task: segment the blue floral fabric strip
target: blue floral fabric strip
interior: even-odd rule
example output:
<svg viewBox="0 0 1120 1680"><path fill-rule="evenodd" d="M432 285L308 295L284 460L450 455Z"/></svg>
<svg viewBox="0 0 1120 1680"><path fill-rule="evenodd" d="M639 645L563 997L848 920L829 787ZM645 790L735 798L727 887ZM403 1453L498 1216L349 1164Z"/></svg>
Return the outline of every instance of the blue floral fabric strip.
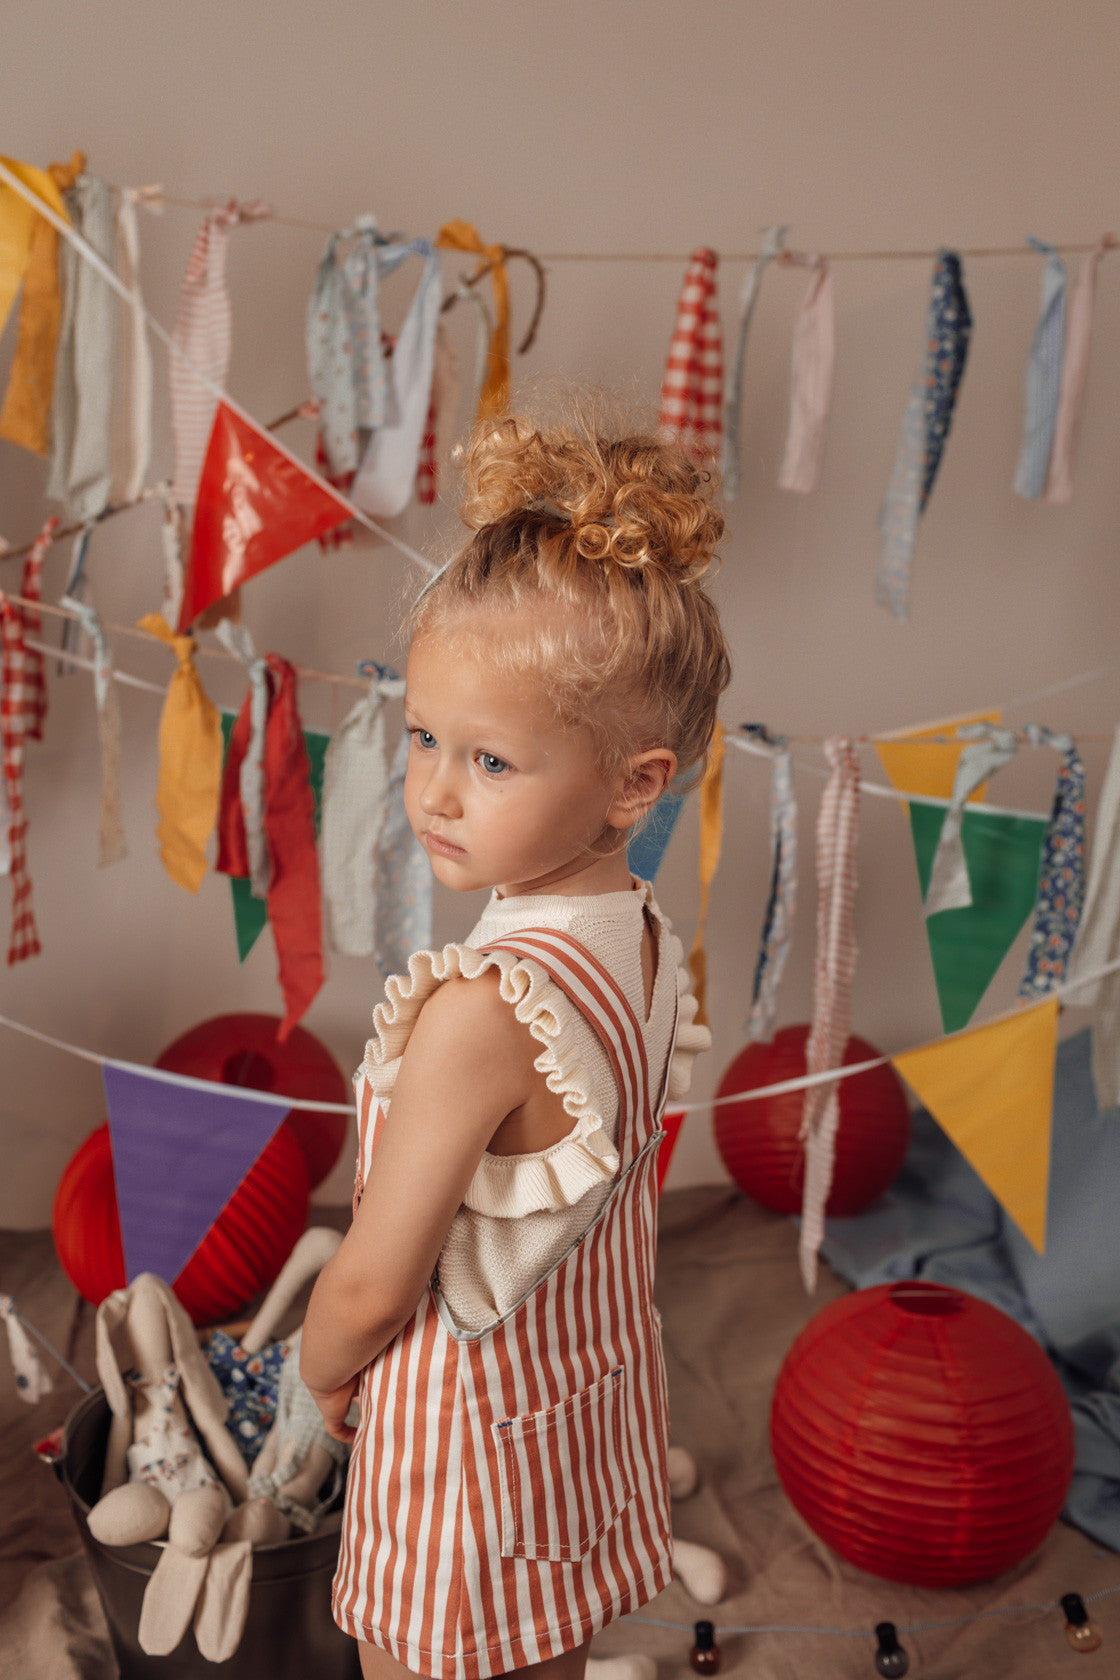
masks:
<svg viewBox="0 0 1120 1680"><path fill-rule="evenodd" d="M1079 926L1085 893L1085 769L1071 737L1028 724L1026 732L1034 745L1049 745L1062 754L1049 825L1044 838L1039 888L1025 971L1018 994L1021 1001L1038 1001L1064 982Z"/></svg>

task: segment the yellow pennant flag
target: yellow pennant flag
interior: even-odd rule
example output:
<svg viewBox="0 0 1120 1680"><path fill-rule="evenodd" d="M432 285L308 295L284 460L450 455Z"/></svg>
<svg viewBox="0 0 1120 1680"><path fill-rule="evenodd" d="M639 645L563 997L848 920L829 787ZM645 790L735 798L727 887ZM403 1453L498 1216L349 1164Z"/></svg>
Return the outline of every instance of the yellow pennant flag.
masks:
<svg viewBox="0 0 1120 1680"><path fill-rule="evenodd" d="M160 614L148 614L138 624L173 648L179 662L170 682L160 724L160 753L157 805L160 815L157 836L165 869L173 881L196 893L207 870L206 848L218 815L223 750L220 714L205 693L194 664L195 637L173 633Z"/></svg>
<svg viewBox="0 0 1120 1680"><path fill-rule="evenodd" d="M958 762L966 742L938 741L939 736L952 735L959 726L978 723L1001 723L1002 713L996 709L951 718L913 730L909 729L896 734L876 737L874 743L884 769L892 784L902 793L909 793L947 800L951 798ZM970 797L972 801L984 801L987 784L978 788Z"/></svg>
<svg viewBox="0 0 1120 1680"><path fill-rule="evenodd" d="M928 1109L1037 1251L1044 1254L1058 1002L1053 996L1010 1017L891 1058L894 1067Z"/></svg>
<svg viewBox="0 0 1120 1680"><path fill-rule="evenodd" d="M696 1023L707 1026L706 997L707 970L704 938L711 882L718 866L723 832L722 797L725 742L722 726L717 719L711 743L708 762L700 791L700 829L699 862L700 906L696 933L688 961L698 1005Z"/></svg>

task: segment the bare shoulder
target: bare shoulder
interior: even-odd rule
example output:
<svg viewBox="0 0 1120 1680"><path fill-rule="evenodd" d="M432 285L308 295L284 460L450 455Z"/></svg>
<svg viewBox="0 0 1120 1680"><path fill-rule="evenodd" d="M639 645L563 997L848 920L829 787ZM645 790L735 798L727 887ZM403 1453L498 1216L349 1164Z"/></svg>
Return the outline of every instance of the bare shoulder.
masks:
<svg viewBox="0 0 1120 1680"><path fill-rule="evenodd" d="M513 1007L501 997L499 972L492 967L473 978L455 977L443 982L423 1003L406 1051L443 1061L450 1057L471 1062L479 1055L493 1057L495 1053L531 1064L539 1050L526 1027L517 1020Z"/></svg>

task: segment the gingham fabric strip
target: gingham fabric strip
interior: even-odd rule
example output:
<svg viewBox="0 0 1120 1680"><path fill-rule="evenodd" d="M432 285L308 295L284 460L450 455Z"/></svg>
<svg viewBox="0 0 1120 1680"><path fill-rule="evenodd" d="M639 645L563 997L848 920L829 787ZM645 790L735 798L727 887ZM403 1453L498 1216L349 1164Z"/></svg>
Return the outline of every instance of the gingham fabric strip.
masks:
<svg viewBox="0 0 1120 1680"><path fill-rule="evenodd" d="M831 736L823 745L832 772L822 797L817 826L818 899L813 1018L806 1049L806 1070L811 1076L840 1066L850 1033L850 995L858 955L854 929L854 907L857 882L856 854L860 799L860 771L858 753L851 739ZM799 1249L801 1276L808 1292L815 1290L818 1253L824 1230L824 1212L832 1182L836 1132L839 1121L839 1095L837 1083L815 1086L805 1092L801 1131L805 1152L805 1173Z"/></svg>
<svg viewBox="0 0 1120 1680"><path fill-rule="evenodd" d="M963 725L957 731L958 737L969 741L958 761L953 788L932 863L924 904L926 918L941 911L968 907L973 903L962 839L963 810L968 799L985 780L1009 762L1018 749L1015 733L992 724Z"/></svg>
<svg viewBox="0 0 1120 1680"><path fill-rule="evenodd" d="M101 767L101 788L99 814L98 863L103 867L123 859L128 853L121 812L120 777L120 745L121 733L119 704L110 648L99 616L91 603L63 597L59 604L75 612L93 647L94 689L97 712Z"/></svg>
<svg viewBox="0 0 1120 1680"><path fill-rule="evenodd" d="M747 1042L769 1041L773 1033L777 1007L778 990L791 943L797 896L797 810L793 787L788 737L771 734L762 724L746 724L746 732L772 749L770 820L771 879L753 985L752 1004L746 1028Z"/></svg>
<svg viewBox="0 0 1120 1680"><path fill-rule="evenodd" d="M880 555L875 597L901 621L909 617L910 572L919 518L927 504L941 461L967 359L972 323L959 255L943 249L935 262L927 320L926 346L904 415L891 478L880 515Z"/></svg>
<svg viewBox="0 0 1120 1680"><path fill-rule="evenodd" d="M49 516L26 557L21 581L20 594L24 603L20 609L25 637L41 635L41 621L37 606L41 599L41 567L60 523L59 516ZM25 731L32 739L42 739L48 704L44 659L39 650L25 647L26 684L28 691L28 723Z"/></svg>
<svg viewBox="0 0 1120 1680"><path fill-rule="evenodd" d="M383 697L374 678L367 694L355 704L333 736L326 754L320 845L322 882L327 938L333 949L349 955L368 956L374 953L376 912L375 880L378 835L384 818L387 781Z"/></svg>
<svg viewBox="0 0 1120 1680"><path fill-rule="evenodd" d="M692 255L679 298L676 321L670 345L660 398L659 433L664 442L678 445L698 462L718 460L721 456L723 387L722 341L716 294L717 254L709 248L698 248Z"/></svg>
<svg viewBox="0 0 1120 1680"><path fill-rule="evenodd" d="M795 323L792 354L790 414L785 453L778 480L779 488L802 493L812 493L818 486L823 463L835 359L835 321L832 277L823 257L798 253L783 253L781 261L811 268L810 280Z"/></svg>
<svg viewBox="0 0 1120 1680"><path fill-rule="evenodd" d="M430 242L422 238L407 244L388 245L376 254L381 275L389 275L412 255L424 262L420 281L386 368L386 412L381 423L375 426L352 486L352 500L362 511L381 518L393 518L403 511L413 491L421 445L430 406L435 354L435 338L441 302L441 282L438 256Z"/></svg>
<svg viewBox="0 0 1120 1680"><path fill-rule="evenodd" d="M178 662L169 684L160 723L160 756L156 801L160 816L156 832L165 869L173 882L196 893L208 868L206 848L217 817L222 761L222 740L219 713L205 693L194 662L195 642L192 635L175 635L160 614L150 614L139 620L139 627L163 640L173 651Z"/></svg>
<svg viewBox="0 0 1120 1680"><path fill-rule="evenodd" d="M1025 372L1025 411L1021 451L1014 481L1015 492L1024 498L1036 499L1042 496L1047 478L1059 403L1065 324L1066 267L1055 247L1030 236L1028 243L1047 257L1042 279L1040 311Z"/></svg>
<svg viewBox="0 0 1120 1680"><path fill-rule="evenodd" d="M68 244L60 254L63 306L56 356L51 419L51 451L46 495L63 503L70 522L93 521L107 506L111 482L113 371L117 322L117 302L104 278ZM109 186L103 181L84 173L65 198L71 224L111 268L115 253L115 236Z"/></svg>
<svg viewBox="0 0 1120 1680"><path fill-rule="evenodd" d="M19 1319L12 1297L0 1293L0 1316L6 1324L9 1349L16 1390L21 1400L34 1405L52 1389L52 1382L30 1337Z"/></svg>
<svg viewBox="0 0 1120 1680"><path fill-rule="evenodd" d="M485 245L473 224L458 218L441 227L437 242L439 248L475 253L489 265L493 306L493 319L489 329L486 371L481 384L476 417L478 421L495 418L509 407L511 380L510 355L510 295L504 247L500 244Z"/></svg>
<svg viewBox="0 0 1120 1680"><path fill-rule="evenodd" d="M375 957L384 975L407 972L410 954L430 945L432 925L432 875L427 856L413 834L405 813L403 790L411 737L404 731L394 756L385 797L385 812L377 843L375 885Z"/></svg>
<svg viewBox="0 0 1120 1680"><path fill-rule="evenodd" d="M1030 937L1025 972L1017 994L1022 1002L1037 1002L1063 984L1078 930L1085 893L1085 770L1072 738L1029 723L1025 731L1033 746L1050 746L1061 755L1050 821L1044 837L1037 904Z"/></svg>
<svg viewBox="0 0 1120 1680"><path fill-rule="evenodd" d="M1116 237L1110 233L1103 236L1094 249L1083 260L1067 307L1065 340L1058 403L1048 469L1042 499L1049 503L1063 505L1071 500L1074 460L1086 391L1097 273L1102 256L1116 245Z"/></svg>
<svg viewBox="0 0 1120 1680"><path fill-rule="evenodd" d="M152 406L152 363L146 323L140 309L125 309L121 325L119 391L114 416L112 467L112 501L129 504L139 497L150 461ZM116 268L121 281L139 297L140 250L137 205L153 202L146 189L125 188L121 191L116 213Z"/></svg>
<svg viewBox="0 0 1120 1680"><path fill-rule="evenodd" d="M0 436L44 457L50 448L50 420L62 303L58 232L45 217L35 215L31 223L27 264L23 273L17 341L0 419ZM42 184L54 186L54 208L65 213L61 192L70 191L85 167L84 155L76 151L69 165L52 163Z"/></svg>
<svg viewBox="0 0 1120 1680"><path fill-rule="evenodd" d="M0 733L8 822L8 872L11 883L11 921L7 960L10 967L41 952L32 905L32 883L28 868L26 847L28 826L23 803L23 776L25 741L36 715L34 695L28 692L23 627L19 609L0 590Z"/></svg>
<svg viewBox="0 0 1120 1680"><path fill-rule="evenodd" d="M1084 907L1068 971L1067 985L1076 986L1081 976L1096 975L1099 970L1120 959L1120 727L1115 734L1097 808ZM1120 1104L1120 971L1078 986L1068 1000L1075 1006L1095 1009L1092 1031L1092 1065L1099 1106L1106 1111Z"/></svg>
<svg viewBox="0 0 1120 1680"><path fill-rule="evenodd" d="M721 462L721 478L724 497L734 501L739 491L741 466L741 427L743 380L746 350L752 319L765 269L783 247L787 231L786 226L776 225L765 230L759 255L747 273L740 294L736 346L730 370L729 394L725 410Z"/></svg>

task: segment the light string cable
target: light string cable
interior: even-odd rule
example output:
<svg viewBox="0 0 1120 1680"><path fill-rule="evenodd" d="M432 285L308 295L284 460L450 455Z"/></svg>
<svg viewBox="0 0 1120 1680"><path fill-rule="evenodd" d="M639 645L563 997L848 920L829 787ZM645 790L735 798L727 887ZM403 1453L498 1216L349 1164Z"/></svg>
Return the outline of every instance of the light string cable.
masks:
<svg viewBox="0 0 1120 1680"><path fill-rule="evenodd" d="M14 1300L9 1296L12 1314L20 1324L56 1361L83 1393L92 1393L92 1385L83 1378L58 1349L39 1329L20 1312Z"/></svg>

